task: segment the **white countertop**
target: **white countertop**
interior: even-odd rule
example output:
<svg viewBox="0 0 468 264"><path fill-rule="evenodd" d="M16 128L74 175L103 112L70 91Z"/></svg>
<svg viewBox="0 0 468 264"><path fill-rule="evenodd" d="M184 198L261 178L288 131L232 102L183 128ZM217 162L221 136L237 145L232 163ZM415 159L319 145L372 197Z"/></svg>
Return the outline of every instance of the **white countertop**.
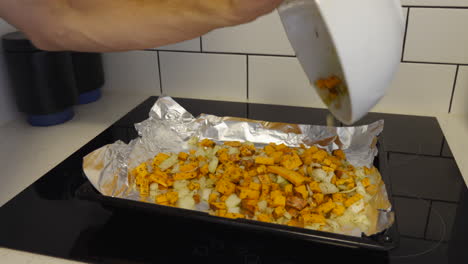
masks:
<svg viewBox="0 0 468 264"><path fill-rule="evenodd" d="M13 121L0 128L0 165L2 169L0 189L0 207L67 157L108 127L129 111L148 97L148 95L115 94L110 95L104 94L103 98L99 101L88 105L75 107L76 115L74 119L62 125L45 128L31 127L22 120ZM460 170L466 183L468 184L468 115L441 114L436 116L440 124ZM0 248L0 262L13 264L18 263L38 264L53 263L82 263L59 259L18 251Z"/></svg>

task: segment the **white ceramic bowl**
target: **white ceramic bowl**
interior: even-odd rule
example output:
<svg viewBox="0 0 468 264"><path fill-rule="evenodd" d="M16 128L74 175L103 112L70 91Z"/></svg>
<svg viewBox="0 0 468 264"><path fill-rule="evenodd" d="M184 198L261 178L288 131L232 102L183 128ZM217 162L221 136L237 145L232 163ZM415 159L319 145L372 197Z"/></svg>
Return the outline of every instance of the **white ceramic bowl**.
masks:
<svg viewBox="0 0 468 264"><path fill-rule="evenodd" d="M358 120L374 107L383 96L390 85L400 63L404 31L404 22L400 0L286 0L278 9L286 32L300 62L311 84L315 86L316 80L334 75L342 79L347 87L348 93L342 97L338 106L334 104L328 105L329 109L337 119L346 124L351 124ZM322 97L320 89L316 89Z"/></svg>

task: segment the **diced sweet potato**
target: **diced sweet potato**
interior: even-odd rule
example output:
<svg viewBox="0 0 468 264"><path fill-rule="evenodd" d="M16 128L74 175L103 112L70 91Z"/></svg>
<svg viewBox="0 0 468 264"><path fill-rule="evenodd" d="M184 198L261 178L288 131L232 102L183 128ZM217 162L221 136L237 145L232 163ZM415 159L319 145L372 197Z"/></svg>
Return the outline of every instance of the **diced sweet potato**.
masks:
<svg viewBox="0 0 468 264"><path fill-rule="evenodd" d="M305 177L298 173L294 171L286 169L287 168L276 166L268 166L268 170L269 172L277 174L283 177L296 186L298 186L302 184L306 179Z"/></svg>
<svg viewBox="0 0 468 264"><path fill-rule="evenodd" d="M257 164L270 165L274 165L274 158L268 157L262 157L260 156L255 158L255 163Z"/></svg>
<svg viewBox="0 0 468 264"><path fill-rule="evenodd" d="M273 216L276 218L279 218L283 216L286 211L285 208L280 206L281 207L276 207L273 212Z"/></svg>
<svg viewBox="0 0 468 264"><path fill-rule="evenodd" d="M336 215L336 216L340 216L343 215L346 209L344 206L340 205L336 205L334 209L333 208L332 213Z"/></svg>
<svg viewBox="0 0 468 264"><path fill-rule="evenodd" d="M365 178L361 180L361 185L362 183L363 187L368 187L370 184L370 179L369 178Z"/></svg>
<svg viewBox="0 0 468 264"><path fill-rule="evenodd" d="M257 220L259 221L266 222L271 222L271 217L269 215L265 214L260 214L257 216Z"/></svg>
<svg viewBox="0 0 468 264"><path fill-rule="evenodd" d="M228 196L233 193L234 193L236 186L235 184L227 180L223 179L222 179L217 182L216 187L215 189L220 193Z"/></svg>
<svg viewBox="0 0 468 264"><path fill-rule="evenodd" d="M214 210L225 210L226 208L226 204L223 202L212 202L214 203L210 203L210 207Z"/></svg>
<svg viewBox="0 0 468 264"><path fill-rule="evenodd" d="M164 161L170 157L170 156L164 153L158 153L153 160L152 164L154 168L158 166Z"/></svg>
<svg viewBox="0 0 468 264"><path fill-rule="evenodd" d="M335 150L332 152L334 156L342 160L346 159L346 156L344 152L342 151L344 150L339 149L337 150Z"/></svg>
<svg viewBox="0 0 468 264"><path fill-rule="evenodd" d="M293 219L289 221L285 224L289 226L290 226L303 228L304 226L303 222L299 221L295 219Z"/></svg>
<svg viewBox="0 0 468 264"><path fill-rule="evenodd" d="M258 174L263 174L267 173L267 169L265 165L261 165L259 166L258 166L256 171L257 171Z"/></svg>
<svg viewBox="0 0 468 264"><path fill-rule="evenodd" d="M305 185L301 185L299 186L294 188L295 191L302 196L303 199L307 199L307 198L309 194L307 189Z"/></svg>
<svg viewBox="0 0 468 264"><path fill-rule="evenodd" d="M245 218L245 215L238 213L229 213L229 212L225 214L224 217L233 219L244 218Z"/></svg>
<svg viewBox="0 0 468 264"><path fill-rule="evenodd" d="M193 179L197 177L198 175L199 174L195 171L191 171L193 172L187 172L175 173L173 177L174 180L182 180Z"/></svg>
<svg viewBox="0 0 468 264"><path fill-rule="evenodd" d="M224 142L224 145L232 147L239 147L243 144L241 142L237 141L228 141Z"/></svg>
<svg viewBox="0 0 468 264"><path fill-rule="evenodd" d="M199 145L205 147L213 147L215 144L216 143L211 140L207 139L203 139L203 140L199 142Z"/></svg>
<svg viewBox="0 0 468 264"><path fill-rule="evenodd" d="M188 185L188 187L191 191L200 189L200 184L195 182L190 182Z"/></svg>
<svg viewBox="0 0 468 264"><path fill-rule="evenodd" d="M286 186L285 184L284 191L287 196L292 194L293 190L293 185L291 184L287 184Z"/></svg>
<svg viewBox="0 0 468 264"><path fill-rule="evenodd" d="M324 150L320 150L318 151L311 156L313 161L318 162L316 163L321 163L328 155L328 153Z"/></svg>
<svg viewBox="0 0 468 264"><path fill-rule="evenodd" d="M373 184L370 184L370 185L366 187L366 192L372 195L375 195L377 193L378 189L377 185Z"/></svg>
<svg viewBox="0 0 468 264"><path fill-rule="evenodd" d="M269 176L265 174L260 174L262 175L258 175L258 177L261 183L266 185L270 185L271 184L271 180Z"/></svg>
<svg viewBox="0 0 468 264"><path fill-rule="evenodd" d="M193 198L196 204L200 203L200 195L199 194L195 194L194 193Z"/></svg>
<svg viewBox="0 0 468 264"><path fill-rule="evenodd" d="M300 211L294 208L288 208L287 212L292 216L290 217L294 217L293 218L299 215Z"/></svg>
<svg viewBox="0 0 468 264"><path fill-rule="evenodd" d="M266 200L268 197L270 189L270 186L265 184L262 184L261 190L261 194L259 199L262 200Z"/></svg>
<svg viewBox="0 0 468 264"><path fill-rule="evenodd" d="M273 198L271 203L271 207L284 207L286 204L286 197L285 197L281 195L279 196L277 196Z"/></svg>
<svg viewBox="0 0 468 264"><path fill-rule="evenodd" d="M248 212L250 215L254 215L257 210L257 200L245 199L241 201L241 208Z"/></svg>
<svg viewBox="0 0 468 264"><path fill-rule="evenodd" d="M351 205L360 200L364 197L363 196L357 193L356 194L349 198L344 202L344 205L347 207L351 206Z"/></svg>
<svg viewBox="0 0 468 264"><path fill-rule="evenodd" d="M188 153L184 152L180 152L178 155L178 159L182 161L186 161L189 155Z"/></svg>
<svg viewBox="0 0 468 264"><path fill-rule="evenodd" d="M299 156L295 153L291 154L293 155L284 155L280 163L282 166L289 170L293 170L299 167L303 164ZM272 163L271 165L273 165Z"/></svg>
<svg viewBox="0 0 468 264"><path fill-rule="evenodd" d="M319 186L319 183L316 181L311 181L309 184L309 186L312 191L312 192L316 193L320 193L322 192Z"/></svg>
<svg viewBox="0 0 468 264"><path fill-rule="evenodd" d="M264 148L265 153L268 155L269 155L274 152L275 152L275 150L273 146L271 145L266 145Z"/></svg>
<svg viewBox="0 0 468 264"><path fill-rule="evenodd" d="M211 193L209 196L208 202L211 203L216 202L218 198L218 195L215 193Z"/></svg>
<svg viewBox="0 0 468 264"><path fill-rule="evenodd" d="M261 185L260 183L250 182L249 187L250 189L258 191L261 190Z"/></svg>
<svg viewBox="0 0 468 264"><path fill-rule="evenodd" d="M252 145L242 145L240 148L240 153L242 157L246 157L251 156L256 153L255 147Z"/></svg>
<svg viewBox="0 0 468 264"><path fill-rule="evenodd" d="M286 202L287 206L294 208L300 211L300 210L304 209L307 205L307 201L303 199L296 196L292 196L288 197Z"/></svg>
<svg viewBox="0 0 468 264"><path fill-rule="evenodd" d="M345 197L344 194L340 193L336 193L332 194L332 200L335 202L339 202L343 203L345 201Z"/></svg>
<svg viewBox="0 0 468 264"><path fill-rule="evenodd" d="M330 200L324 203L323 203L317 207L317 211L318 213L323 215L328 213L335 208L335 204Z"/></svg>
<svg viewBox="0 0 468 264"><path fill-rule="evenodd" d="M325 224L326 222L326 220L324 216L323 215L315 214L306 214L302 216L304 223L308 224L315 223Z"/></svg>
<svg viewBox="0 0 468 264"><path fill-rule="evenodd" d="M274 163L279 163L281 161L283 154L283 153L279 151L274 151L276 152L271 153L269 156L274 159Z"/></svg>
<svg viewBox="0 0 468 264"><path fill-rule="evenodd" d="M314 193L312 196L315 202L319 205L324 201L324 195L321 193Z"/></svg>

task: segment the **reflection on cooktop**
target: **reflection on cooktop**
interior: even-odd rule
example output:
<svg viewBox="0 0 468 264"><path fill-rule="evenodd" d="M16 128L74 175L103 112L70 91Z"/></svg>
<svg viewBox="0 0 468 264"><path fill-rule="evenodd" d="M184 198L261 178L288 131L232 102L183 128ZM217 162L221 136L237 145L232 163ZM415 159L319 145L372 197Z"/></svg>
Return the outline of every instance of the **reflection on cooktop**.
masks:
<svg viewBox="0 0 468 264"><path fill-rule="evenodd" d="M435 118L371 113L359 123L368 123L381 119L385 119L385 128L382 136L383 148L389 166L385 172L392 190L400 239L398 247L389 252L382 252L323 245L300 240L294 240L259 232L247 231L200 221L182 219L161 215L154 215L129 209L119 209L78 199L75 194L77 188L87 181L81 171L82 157L95 149L118 140L128 142L137 136L132 125L147 118L149 110L157 98L151 97L22 192L0 209L0 246L64 258L96 263L177 263L181 262L236 263L306 263L322 260L334 263L340 261L355 261L359 263L396 263L401 264L438 263L468 263L468 230L465 226L468 221L468 191L438 123ZM205 113L275 121L325 125L327 111L319 109L187 99L175 99L194 115Z"/></svg>

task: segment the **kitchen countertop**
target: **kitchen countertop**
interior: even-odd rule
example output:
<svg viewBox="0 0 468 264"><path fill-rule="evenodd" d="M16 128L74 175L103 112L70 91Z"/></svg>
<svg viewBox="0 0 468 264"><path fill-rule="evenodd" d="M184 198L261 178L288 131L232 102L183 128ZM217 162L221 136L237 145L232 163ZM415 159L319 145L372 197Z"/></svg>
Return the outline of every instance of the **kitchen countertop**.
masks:
<svg viewBox="0 0 468 264"><path fill-rule="evenodd" d="M97 135L145 99L149 95L139 95L117 94L105 95L101 100L93 104L76 107L76 117L68 123L58 126L46 128L35 128L28 125L22 120L14 121L0 128L0 148L9 150L0 152L0 157L2 168L2 183L0 187L0 206L5 203L44 174ZM466 183L468 183L468 141L463 139L468 138L468 115L441 114L436 116L443 131L459 168ZM0 248L0 259L5 260L9 263L30 263L34 264L45 263L81 263L46 257L23 252ZM48 155L41 155L42 152Z"/></svg>

